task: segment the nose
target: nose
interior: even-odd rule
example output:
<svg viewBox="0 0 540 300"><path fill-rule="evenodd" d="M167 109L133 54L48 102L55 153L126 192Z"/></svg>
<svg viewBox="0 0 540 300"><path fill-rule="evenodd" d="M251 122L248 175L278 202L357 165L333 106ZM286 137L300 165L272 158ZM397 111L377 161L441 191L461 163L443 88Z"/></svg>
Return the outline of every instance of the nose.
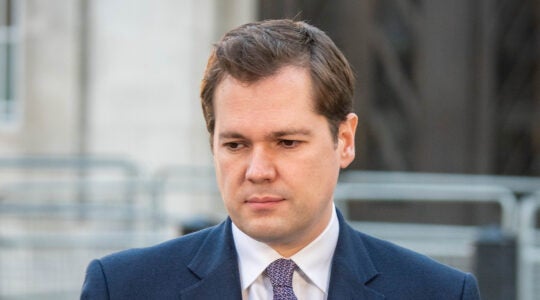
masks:
<svg viewBox="0 0 540 300"><path fill-rule="evenodd" d="M261 183L270 182L274 180L277 174L273 160L270 154L267 150L260 148L255 148L252 152L247 168L245 176L247 180L253 183Z"/></svg>

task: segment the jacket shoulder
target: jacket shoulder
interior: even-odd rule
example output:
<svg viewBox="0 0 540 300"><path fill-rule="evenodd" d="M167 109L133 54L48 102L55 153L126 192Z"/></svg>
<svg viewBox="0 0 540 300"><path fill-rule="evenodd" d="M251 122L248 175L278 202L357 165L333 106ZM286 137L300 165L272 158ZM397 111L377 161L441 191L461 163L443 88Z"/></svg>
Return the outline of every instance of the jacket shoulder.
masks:
<svg viewBox="0 0 540 300"><path fill-rule="evenodd" d="M153 264L157 264L169 262L173 259L178 262L189 262L190 258L194 256L198 248L206 239L209 233L214 228L209 228L184 236L172 239L153 246L129 249L110 254L99 259L103 265L109 267L135 268L140 265Z"/></svg>
<svg viewBox="0 0 540 300"><path fill-rule="evenodd" d="M365 247L370 256L375 267L378 271L378 276L371 282L371 286L388 290L390 286L392 291L396 291L404 299L418 299L419 296L426 297L434 297L438 299L479 299L477 282L475 278L470 274L449 266L443 264L427 256L402 247L390 242L373 237L360 232L356 232L357 237L362 240Z"/></svg>
<svg viewBox="0 0 540 300"><path fill-rule="evenodd" d="M213 227L149 247L129 249L108 255L93 261L88 266L80 299L166 299L175 298L180 290L197 282L199 278L189 270L188 265L201 247L217 227Z"/></svg>

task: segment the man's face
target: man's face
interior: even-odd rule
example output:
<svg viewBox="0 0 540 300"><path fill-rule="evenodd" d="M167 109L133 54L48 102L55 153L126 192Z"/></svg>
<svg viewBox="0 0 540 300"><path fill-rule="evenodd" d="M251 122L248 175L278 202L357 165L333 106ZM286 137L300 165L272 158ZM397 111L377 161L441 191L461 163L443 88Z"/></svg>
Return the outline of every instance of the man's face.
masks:
<svg viewBox="0 0 540 300"><path fill-rule="evenodd" d="M356 115L352 114L340 125L337 144L331 134L326 117L315 113L310 74L306 69L289 66L281 69L277 74L251 84L242 83L229 76L220 83L214 95L214 104L216 121L213 142L214 160L218 184L226 207L233 222L246 234L269 245L283 255L289 256L297 252L318 236L327 225L332 213L333 192L337 182L339 169L348 165L354 159L354 133L357 121Z"/></svg>

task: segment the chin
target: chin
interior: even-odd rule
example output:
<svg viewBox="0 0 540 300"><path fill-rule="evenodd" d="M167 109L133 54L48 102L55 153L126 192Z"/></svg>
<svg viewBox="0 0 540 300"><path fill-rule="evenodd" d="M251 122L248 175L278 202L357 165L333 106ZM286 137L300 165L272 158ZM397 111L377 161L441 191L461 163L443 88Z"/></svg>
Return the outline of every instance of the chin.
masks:
<svg viewBox="0 0 540 300"><path fill-rule="evenodd" d="M275 226L275 223L271 222L259 222L255 224L250 224L241 228L239 227L242 231L251 237L261 242L266 243L271 243L283 238L285 232L285 228L280 228L279 226Z"/></svg>

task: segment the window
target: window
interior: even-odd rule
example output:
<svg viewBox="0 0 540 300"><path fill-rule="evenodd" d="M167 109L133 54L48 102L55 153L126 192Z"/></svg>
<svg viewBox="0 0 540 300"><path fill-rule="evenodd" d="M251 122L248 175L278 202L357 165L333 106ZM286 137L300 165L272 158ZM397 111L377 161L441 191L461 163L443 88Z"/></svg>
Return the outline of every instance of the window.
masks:
<svg viewBox="0 0 540 300"><path fill-rule="evenodd" d="M17 0L0 0L0 127L14 123L17 119L17 111L18 107L17 103L16 86L16 71L18 40L17 29L15 15L15 8Z"/></svg>

